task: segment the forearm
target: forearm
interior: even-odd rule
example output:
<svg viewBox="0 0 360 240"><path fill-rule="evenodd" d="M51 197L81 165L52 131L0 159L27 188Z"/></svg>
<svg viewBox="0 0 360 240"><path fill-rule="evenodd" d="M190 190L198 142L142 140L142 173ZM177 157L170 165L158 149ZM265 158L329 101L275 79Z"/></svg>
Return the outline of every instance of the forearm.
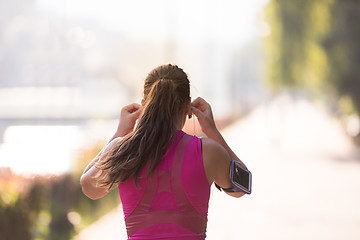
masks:
<svg viewBox="0 0 360 240"><path fill-rule="evenodd" d="M116 132L106 145L97 155L88 165L85 169L83 173L84 174L96 164L99 160L103 152L103 151L109 143L113 141L114 139L119 137L123 137L124 135L121 131L117 130Z"/></svg>
<svg viewBox="0 0 360 240"><path fill-rule="evenodd" d="M248 169L246 166L237 156L228 145L223 137L220 132L216 129L211 131L210 131L206 133L207 137L212 139L219 143L219 144L223 146L230 156L233 159L239 163L243 168Z"/></svg>
<svg viewBox="0 0 360 240"><path fill-rule="evenodd" d="M84 174L92 168L90 167L93 167L100 158L101 155L103 150L101 150L97 155L88 165L85 169L83 173Z"/></svg>
<svg viewBox="0 0 360 240"><path fill-rule="evenodd" d="M118 129L117 130L113 136L108 143L109 143L116 138L123 137L128 134L126 133L128 132L123 131L125 130Z"/></svg>

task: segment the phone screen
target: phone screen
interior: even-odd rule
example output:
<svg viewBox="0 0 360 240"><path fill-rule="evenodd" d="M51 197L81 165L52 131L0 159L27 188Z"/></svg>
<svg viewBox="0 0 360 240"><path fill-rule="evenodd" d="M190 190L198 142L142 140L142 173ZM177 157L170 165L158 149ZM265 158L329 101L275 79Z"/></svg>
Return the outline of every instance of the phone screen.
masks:
<svg viewBox="0 0 360 240"><path fill-rule="evenodd" d="M233 181L237 183L247 189L250 190L250 173L242 168L236 164L234 164Z"/></svg>

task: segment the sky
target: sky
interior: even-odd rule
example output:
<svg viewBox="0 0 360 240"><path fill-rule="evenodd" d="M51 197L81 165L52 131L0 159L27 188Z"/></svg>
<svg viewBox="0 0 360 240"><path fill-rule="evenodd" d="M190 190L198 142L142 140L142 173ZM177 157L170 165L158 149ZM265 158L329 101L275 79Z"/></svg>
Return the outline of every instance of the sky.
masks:
<svg viewBox="0 0 360 240"><path fill-rule="evenodd" d="M269 0L254 0L250 1L240 0L176 0L172 1L166 0L134 0L130 1L118 0L105 0L101 1L91 0L37 0L37 6L50 14L56 14L70 20L73 19L89 21L102 25L106 28L128 35L139 37L146 37L150 40L157 41L168 37L175 38L179 41L184 42L196 42L200 41L204 38L212 38L225 43L237 43L246 41L255 35L257 30L256 22L260 10Z"/></svg>

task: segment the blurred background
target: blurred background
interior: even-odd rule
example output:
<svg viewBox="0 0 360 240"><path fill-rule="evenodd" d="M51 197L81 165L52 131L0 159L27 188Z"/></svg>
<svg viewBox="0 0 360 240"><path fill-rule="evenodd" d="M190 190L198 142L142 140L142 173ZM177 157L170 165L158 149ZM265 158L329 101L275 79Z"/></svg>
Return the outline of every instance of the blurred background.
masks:
<svg viewBox="0 0 360 240"><path fill-rule="evenodd" d="M213 189L209 208L208 239L302 239L360 239L360 153L359 149L360 113L360 0L255 0L251 1L221 0L178 1L152 0L117 1L113 0L16 0L10 1L0 0L0 239L99 239L105 231L108 239L126 239L118 193L115 189L102 199L94 201L83 195L79 181L82 171L115 132L121 107L130 103L141 101L143 81L149 71L159 65L170 63L178 65L188 73L191 84L191 94L193 98L201 96L211 103L217 123L229 144L254 174L253 194L239 199L231 199ZM191 120L185 125L185 132L202 136L199 125Z"/></svg>

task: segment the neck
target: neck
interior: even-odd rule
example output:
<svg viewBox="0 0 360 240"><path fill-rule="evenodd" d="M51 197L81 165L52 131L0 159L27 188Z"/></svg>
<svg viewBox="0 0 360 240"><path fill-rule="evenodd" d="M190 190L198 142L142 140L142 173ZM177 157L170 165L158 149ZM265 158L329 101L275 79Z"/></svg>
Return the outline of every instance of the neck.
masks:
<svg viewBox="0 0 360 240"><path fill-rule="evenodd" d="M184 116L179 119L177 124L176 125L176 129L178 130L182 130L185 124L187 115Z"/></svg>

